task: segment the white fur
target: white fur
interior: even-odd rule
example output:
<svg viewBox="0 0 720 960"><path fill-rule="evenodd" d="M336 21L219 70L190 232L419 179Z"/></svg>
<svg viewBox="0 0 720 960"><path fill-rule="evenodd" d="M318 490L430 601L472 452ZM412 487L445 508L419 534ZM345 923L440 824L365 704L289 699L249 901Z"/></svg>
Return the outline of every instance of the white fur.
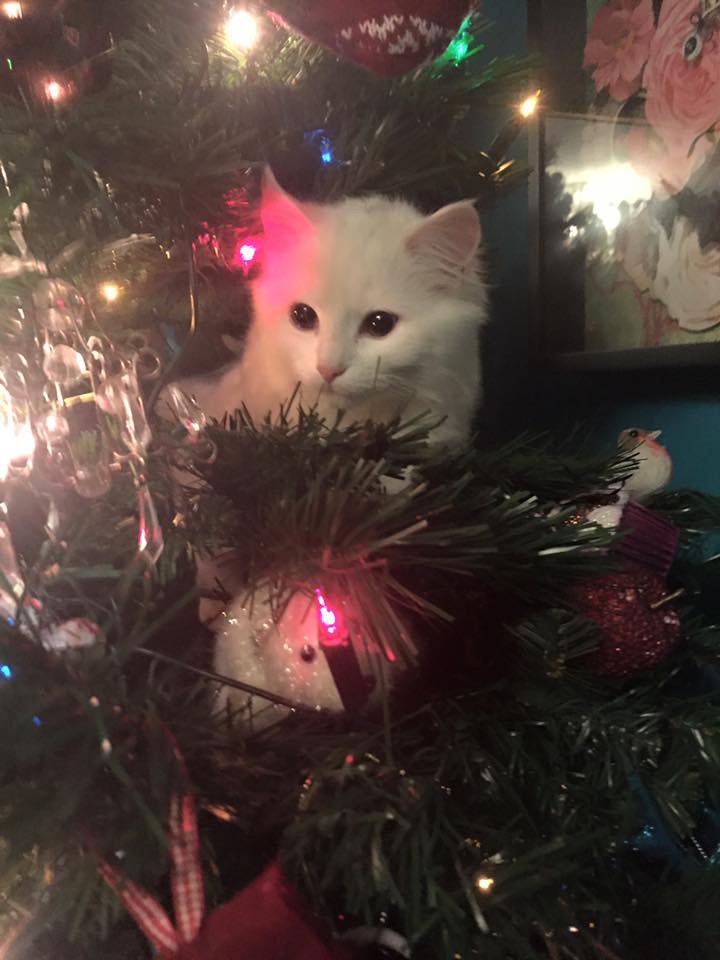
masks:
<svg viewBox="0 0 720 960"><path fill-rule="evenodd" d="M263 200L263 273L253 286L254 317L242 357L218 376L184 381L182 388L195 396L207 415L217 418L245 404L257 423L280 408L300 385L298 400L306 407L314 405L331 422L339 410L346 410L346 422L370 418L384 422L400 414L407 418L426 412L446 420L431 434L433 443L465 443L480 390L478 331L486 316L486 295L479 268L480 226L471 203L452 204L427 218L403 201L381 198L349 199L327 206L298 205L269 180ZM262 601L254 619L237 599L213 625L218 634L215 659L217 671L304 701L307 705L335 708L339 703L330 672L318 647L316 614L300 594L294 596L276 630L256 628L269 615ZM359 332L364 315L379 310L396 313L400 320L388 337L376 339ZM302 332L289 322L290 307L299 301L312 306L320 317L318 331ZM317 368L321 366L346 369L330 386L322 379ZM220 574L214 564L200 563L199 577L210 582ZM318 650L312 665L302 662L299 651L308 643ZM261 725L279 715L272 709L255 718ZM227 695L238 707L247 697L228 690ZM217 614L219 608L204 604L205 615Z"/></svg>
<svg viewBox="0 0 720 960"><path fill-rule="evenodd" d="M480 389L478 330L486 315L485 289L478 268L479 223L471 204L454 204L427 218L405 202L383 198L347 199L332 205L298 205L275 187L263 210L266 239L261 248L264 270L253 286L254 317L242 358L214 379L195 379L184 384L210 416L219 417L244 403L258 423L269 412L276 413L300 384L299 401L306 406L317 404L320 414L332 420L339 409L346 410L346 422L371 418L384 421L402 413L407 418L426 411L446 420L432 440L456 443L466 441ZM377 339L358 333L363 316L375 310L386 310L401 317L395 329L385 338ZM311 305L319 316L318 332L301 332L289 322L290 307L298 301ZM318 364L347 370L330 385L324 381L318 371Z"/></svg>

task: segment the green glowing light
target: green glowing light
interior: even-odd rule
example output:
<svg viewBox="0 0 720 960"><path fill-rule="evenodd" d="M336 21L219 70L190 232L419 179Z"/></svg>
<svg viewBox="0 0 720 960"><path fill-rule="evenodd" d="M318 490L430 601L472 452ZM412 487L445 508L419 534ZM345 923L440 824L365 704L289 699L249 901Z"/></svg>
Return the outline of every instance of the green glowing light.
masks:
<svg viewBox="0 0 720 960"><path fill-rule="evenodd" d="M467 54L469 47L468 41L463 37L459 37L454 43L454 47L452 51L452 55L455 60L461 61Z"/></svg>
<svg viewBox="0 0 720 960"><path fill-rule="evenodd" d="M13 71L13 64L12 59L9 57L5 59L9 70Z"/></svg>
<svg viewBox="0 0 720 960"><path fill-rule="evenodd" d="M447 58L453 61L456 65L462 63L470 53L472 36L470 29L470 17L466 17L446 51Z"/></svg>

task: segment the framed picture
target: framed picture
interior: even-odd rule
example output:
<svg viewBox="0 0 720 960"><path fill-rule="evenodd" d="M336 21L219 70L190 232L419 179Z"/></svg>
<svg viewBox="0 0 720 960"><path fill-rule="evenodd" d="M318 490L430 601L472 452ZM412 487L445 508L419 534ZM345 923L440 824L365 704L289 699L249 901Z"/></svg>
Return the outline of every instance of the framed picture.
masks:
<svg viewBox="0 0 720 960"><path fill-rule="evenodd" d="M549 1L531 3L532 37L543 59L545 108L539 121L533 190L537 241L537 294L543 350L556 366L605 369L710 365L720 362L720 0L566 0L561 4Z"/></svg>

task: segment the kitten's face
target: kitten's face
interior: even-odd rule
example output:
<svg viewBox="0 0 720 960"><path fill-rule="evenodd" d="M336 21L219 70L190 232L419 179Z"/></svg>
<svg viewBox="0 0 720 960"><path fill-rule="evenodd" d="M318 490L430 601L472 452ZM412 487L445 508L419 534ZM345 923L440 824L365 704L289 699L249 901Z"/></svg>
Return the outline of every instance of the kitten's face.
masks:
<svg viewBox="0 0 720 960"><path fill-rule="evenodd" d="M337 406L350 406L376 395L408 395L420 378L452 351L454 328L460 325L477 327L484 314L483 288L477 277L477 251L480 235L477 215L470 204L456 204L426 218L406 204L380 198L346 200L334 205L301 207L275 187L266 193L263 214L265 233L263 274L255 286L256 319L264 342L274 352L276 373L287 376L289 391L300 382L305 402L332 398Z"/></svg>

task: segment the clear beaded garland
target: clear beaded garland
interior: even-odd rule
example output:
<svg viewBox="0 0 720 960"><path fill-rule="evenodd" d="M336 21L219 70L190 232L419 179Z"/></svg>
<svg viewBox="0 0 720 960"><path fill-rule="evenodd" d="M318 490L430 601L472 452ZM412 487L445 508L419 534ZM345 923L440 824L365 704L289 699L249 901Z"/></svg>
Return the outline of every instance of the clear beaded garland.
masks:
<svg viewBox="0 0 720 960"><path fill-rule="evenodd" d="M138 551L154 563L162 550L162 532L145 476L145 458L152 436L144 408L137 370L137 350L123 353L103 337L88 336L85 329L90 313L84 298L73 285L61 279L40 275L28 303L17 307L24 335L24 351L12 355L0 376L0 481L11 472L29 471L36 453L39 467L46 470L50 481L72 486L81 497L97 498L110 491L113 472L127 465L135 481L138 500ZM159 358L143 343L143 365L156 375L160 365Z"/></svg>

